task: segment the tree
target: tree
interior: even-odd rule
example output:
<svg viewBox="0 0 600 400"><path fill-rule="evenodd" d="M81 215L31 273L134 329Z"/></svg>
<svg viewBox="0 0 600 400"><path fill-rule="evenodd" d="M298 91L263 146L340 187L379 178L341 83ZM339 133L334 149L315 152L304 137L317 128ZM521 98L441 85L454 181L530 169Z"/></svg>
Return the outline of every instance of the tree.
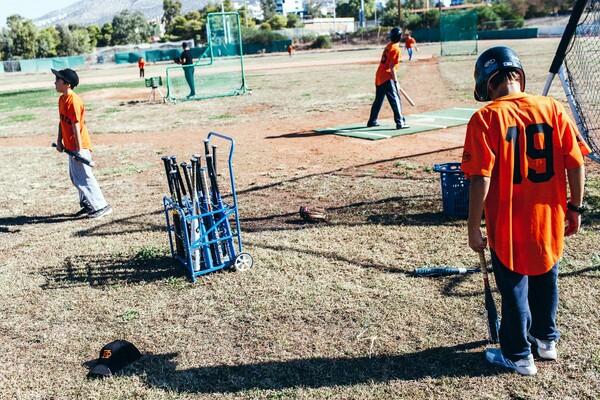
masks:
<svg viewBox="0 0 600 400"><path fill-rule="evenodd" d="M56 48L57 56L71 56L76 54L74 48L74 39L72 34L67 25L58 25L56 28L58 32L59 36L59 42Z"/></svg>
<svg viewBox="0 0 600 400"><path fill-rule="evenodd" d="M40 58L55 57L58 55L56 49L60 41L60 36L58 31L53 27L48 27L38 32L37 39L37 51L36 58Z"/></svg>
<svg viewBox="0 0 600 400"><path fill-rule="evenodd" d="M106 47L111 45L113 31L112 24L108 22L104 24L103 25L100 30L100 35L97 40L97 46L100 47Z"/></svg>
<svg viewBox="0 0 600 400"><path fill-rule="evenodd" d="M304 2L304 7L308 15L313 18L319 18L323 16L322 10L323 4L323 0L309 0Z"/></svg>
<svg viewBox="0 0 600 400"><path fill-rule="evenodd" d="M277 6L275 0L261 0L261 7L263 12L263 16L265 21L272 17L275 13L276 15L276 10Z"/></svg>
<svg viewBox="0 0 600 400"><path fill-rule="evenodd" d="M397 0L388 0L385 6L383 14L380 18L380 24L387 27L396 26L398 25L398 4Z"/></svg>
<svg viewBox="0 0 600 400"><path fill-rule="evenodd" d="M96 47L98 43L99 38L101 37L100 28L96 25L91 25L87 27L87 28L89 39L90 44L92 48Z"/></svg>
<svg viewBox="0 0 600 400"><path fill-rule="evenodd" d="M338 3L336 7L336 17L352 17L356 20L360 19L359 18L360 4L360 0L349 0L348 2ZM374 4L374 0L364 0L364 18L365 20L373 18Z"/></svg>
<svg viewBox="0 0 600 400"><path fill-rule="evenodd" d="M36 28L32 21L24 18L19 15L15 14L7 18L8 35L11 45L12 55L26 59L35 58L37 53Z"/></svg>
<svg viewBox="0 0 600 400"><path fill-rule="evenodd" d="M179 0L163 0L163 15L161 21L164 25L166 33L170 33L171 26L176 17L180 15L182 5Z"/></svg>
<svg viewBox="0 0 600 400"><path fill-rule="evenodd" d="M300 26L301 26L301 20L299 16L291 13L287 15L287 20L286 27L289 28L296 28Z"/></svg>
<svg viewBox="0 0 600 400"><path fill-rule="evenodd" d="M112 44L116 45L129 44L137 44L147 40L150 35L150 26L145 16L140 11L132 12L128 10L122 11L113 18L112 25L113 30L112 37Z"/></svg>
<svg viewBox="0 0 600 400"><path fill-rule="evenodd" d="M270 26L272 30L279 30L285 28L287 24L287 18L282 15L278 14L274 14L273 16L266 21Z"/></svg>
<svg viewBox="0 0 600 400"><path fill-rule="evenodd" d="M84 27L77 27L71 31L73 40L73 51L75 55L81 54L85 54L90 52L92 48L90 41L89 35L87 29Z"/></svg>

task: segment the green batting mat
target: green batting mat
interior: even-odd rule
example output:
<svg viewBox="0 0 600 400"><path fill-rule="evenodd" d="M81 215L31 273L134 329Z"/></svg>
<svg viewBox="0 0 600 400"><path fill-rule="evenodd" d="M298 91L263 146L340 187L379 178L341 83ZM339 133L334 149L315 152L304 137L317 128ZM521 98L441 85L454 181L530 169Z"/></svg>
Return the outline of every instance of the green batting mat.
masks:
<svg viewBox="0 0 600 400"><path fill-rule="evenodd" d="M478 109L472 108L455 107L451 109L434 111L410 115L405 115L406 122L411 128L403 129L396 129L395 124L393 120L379 120L380 126L374 127L366 127L366 123L347 125L314 130L317 132L323 133L354 137L363 139L374 140L385 139L397 136L405 135L463 125L467 124L472 115Z"/></svg>

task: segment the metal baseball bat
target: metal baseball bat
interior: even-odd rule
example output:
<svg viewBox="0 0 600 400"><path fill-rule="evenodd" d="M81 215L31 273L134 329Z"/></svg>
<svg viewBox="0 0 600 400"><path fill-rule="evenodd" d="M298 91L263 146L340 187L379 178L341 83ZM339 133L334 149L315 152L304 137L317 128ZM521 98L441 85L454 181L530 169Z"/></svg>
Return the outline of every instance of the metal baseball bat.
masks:
<svg viewBox="0 0 600 400"><path fill-rule="evenodd" d="M84 157L75 152L73 152L69 150L63 148L62 152L63 152L74 158L78 161L82 163L91 167L95 167L96 163L95 162ZM52 143L52 147L57 147L57 143Z"/></svg>
<svg viewBox="0 0 600 400"><path fill-rule="evenodd" d="M480 265L483 275L485 298L485 307L487 319L488 331L490 343L499 343L499 325L500 325L496 306L491 291L488 278L487 264L484 253L482 250L479 254Z"/></svg>
<svg viewBox="0 0 600 400"><path fill-rule="evenodd" d="M170 193L171 197L171 201L175 204L177 201L177 195L175 187L176 183L176 178L172 172L172 166L170 157L164 156L160 159L162 159L164 163L165 171ZM173 208L173 223L175 234L175 242L176 252L181 258L185 254L181 237L182 234L181 229L181 217L178 212L177 209Z"/></svg>
<svg viewBox="0 0 600 400"><path fill-rule="evenodd" d="M218 226L221 230L221 237L226 237L231 236L231 229L229 220L226 214L222 210L226 207L222 199L218 185L216 173L214 169L214 165L211 161L212 155L206 155L207 163L207 170L211 185L211 192L214 206L220 211L215 214L215 217L221 221ZM224 239L227 244L223 243L223 250L226 255L228 254L232 256L235 252L232 239Z"/></svg>
<svg viewBox="0 0 600 400"><path fill-rule="evenodd" d="M441 267L434 267L430 268L425 267L421 268L415 268L414 273L417 276L431 277L446 276L461 274L474 273L482 270L479 268L463 268Z"/></svg>

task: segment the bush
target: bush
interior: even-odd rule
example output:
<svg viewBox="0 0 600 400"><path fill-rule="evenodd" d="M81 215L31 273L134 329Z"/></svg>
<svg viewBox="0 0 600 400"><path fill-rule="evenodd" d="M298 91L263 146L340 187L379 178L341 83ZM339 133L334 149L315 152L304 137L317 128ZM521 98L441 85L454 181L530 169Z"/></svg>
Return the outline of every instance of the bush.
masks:
<svg viewBox="0 0 600 400"><path fill-rule="evenodd" d="M328 49L332 48L332 44L331 39L329 36L321 35L319 35L312 44L310 48L316 49L321 48Z"/></svg>
<svg viewBox="0 0 600 400"><path fill-rule="evenodd" d="M257 29L249 28L242 28L242 39L244 43L255 43L260 44L266 47L270 45L274 41L285 40L289 38L279 33L268 30Z"/></svg>

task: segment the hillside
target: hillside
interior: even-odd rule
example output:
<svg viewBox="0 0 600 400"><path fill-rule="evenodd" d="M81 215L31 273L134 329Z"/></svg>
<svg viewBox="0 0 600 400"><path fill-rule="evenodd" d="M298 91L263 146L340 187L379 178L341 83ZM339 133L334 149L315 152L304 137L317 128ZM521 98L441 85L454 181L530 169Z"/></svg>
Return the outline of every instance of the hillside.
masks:
<svg viewBox="0 0 600 400"><path fill-rule="evenodd" d="M35 20L36 26L43 27L60 24L76 23L86 25L101 25L106 22L110 22L116 14L126 9L142 12L148 19L161 19L163 12L162 6L163 0L107 0L100 2L93 0L81 0L73 5L51 12ZM182 6L182 13L201 8L207 4L210 0L181 0Z"/></svg>

